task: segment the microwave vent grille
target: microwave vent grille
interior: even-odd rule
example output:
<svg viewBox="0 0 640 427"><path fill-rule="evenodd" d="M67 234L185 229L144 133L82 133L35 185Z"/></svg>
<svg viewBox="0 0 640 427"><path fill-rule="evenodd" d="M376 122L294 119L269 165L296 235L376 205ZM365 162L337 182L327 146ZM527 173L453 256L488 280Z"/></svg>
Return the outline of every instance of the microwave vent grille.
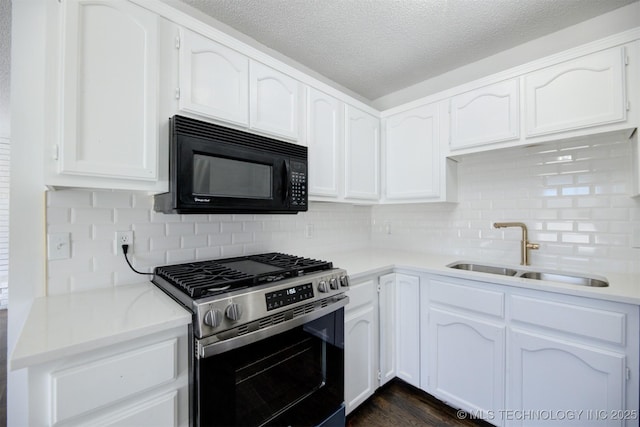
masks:
<svg viewBox="0 0 640 427"><path fill-rule="evenodd" d="M259 150L266 150L293 157L307 158L307 147L241 131L177 115L171 119L172 130L174 134L187 136L205 139L209 141L218 141L222 143L231 143Z"/></svg>

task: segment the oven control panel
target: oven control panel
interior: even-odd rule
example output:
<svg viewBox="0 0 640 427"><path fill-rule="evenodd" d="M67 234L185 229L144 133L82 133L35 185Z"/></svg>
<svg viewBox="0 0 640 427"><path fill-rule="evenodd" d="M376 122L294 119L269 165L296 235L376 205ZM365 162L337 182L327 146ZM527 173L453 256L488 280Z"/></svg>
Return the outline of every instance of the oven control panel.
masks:
<svg viewBox="0 0 640 427"><path fill-rule="evenodd" d="M279 308L312 298L314 297L314 292L312 283L308 283L276 291L266 293L265 295L267 310L268 311Z"/></svg>

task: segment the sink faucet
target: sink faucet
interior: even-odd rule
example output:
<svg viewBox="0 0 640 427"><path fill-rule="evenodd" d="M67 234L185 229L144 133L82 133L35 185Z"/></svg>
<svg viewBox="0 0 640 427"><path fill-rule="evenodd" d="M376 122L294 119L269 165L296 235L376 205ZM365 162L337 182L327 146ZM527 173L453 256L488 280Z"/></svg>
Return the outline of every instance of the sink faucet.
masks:
<svg viewBox="0 0 640 427"><path fill-rule="evenodd" d="M528 233L527 228L525 224L520 222L497 222L492 225L496 228L519 227L522 229L521 254L521 265L529 265L528 254L528 250L531 249L535 250L539 249L539 244L533 243L528 242Z"/></svg>

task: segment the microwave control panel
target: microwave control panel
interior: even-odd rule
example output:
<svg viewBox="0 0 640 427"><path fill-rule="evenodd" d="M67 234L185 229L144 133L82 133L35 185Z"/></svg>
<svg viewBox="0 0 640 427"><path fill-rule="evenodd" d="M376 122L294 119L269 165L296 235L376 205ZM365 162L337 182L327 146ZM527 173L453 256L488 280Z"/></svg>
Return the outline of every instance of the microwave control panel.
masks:
<svg viewBox="0 0 640 427"><path fill-rule="evenodd" d="M302 208L306 207L308 198L307 193L307 177L306 164L300 162L292 161L290 163L291 170L290 183L291 188L290 201L292 207L298 207Z"/></svg>

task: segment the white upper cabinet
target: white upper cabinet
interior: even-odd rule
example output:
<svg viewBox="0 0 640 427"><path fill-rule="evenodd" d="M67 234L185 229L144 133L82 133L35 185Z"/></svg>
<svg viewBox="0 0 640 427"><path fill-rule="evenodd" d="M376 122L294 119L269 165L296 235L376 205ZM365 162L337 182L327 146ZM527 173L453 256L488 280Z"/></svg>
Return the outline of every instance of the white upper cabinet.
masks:
<svg viewBox="0 0 640 427"><path fill-rule="evenodd" d="M380 198L379 186L380 178L379 174L380 132L379 119L352 106L345 105L345 197L349 199L355 199L376 201Z"/></svg>
<svg viewBox="0 0 640 427"><path fill-rule="evenodd" d="M335 198L339 196L339 153L342 149L342 102L313 88L307 87L307 118L306 122L309 168L309 195L314 196L326 196Z"/></svg>
<svg viewBox="0 0 640 427"><path fill-rule="evenodd" d="M513 79L487 86L451 97L451 137L450 146L451 150L466 148L481 145L519 139L519 118L518 79Z"/></svg>
<svg viewBox="0 0 640 427"><path fill-rule="evenodd" d="M535 136L579 129L592 126L609 124L626 120L625 79L625 48L617 47L568 61L533 72L524 76L526 119L526 136Z"/></svg>
<svg viewBox="0 0 640 427"><path fill-rule="evenodd" d="M278 71L252 60L250 64L250 128L274 134L295 140L299 139L299 128L298 123L300 87L298 81Z"/></svg>
<svg viewBox="0 0 640 427"><path fill-rule="evenodd" d="M385 167L386 198L392 200L423 199L434 198L439 195L440 135L439 110L437 104L429 104L390 116L386 120L385 128L386 138L384 149Z"/></svg>
<svg viewBox="0 0 640 427"><path fill-rule="evenodd" d="M102 1L68 0L63 3L64 11L62 50L62 123L58 173L92 177L110 178L101 185L118 189L117 179L157 181L158 175L158 101L158 48L157 44L159 19L156 15L125 0ZM94 185L77 179L77 186Z"/></svg>
<svg viewBox="0 0 640 427"><path fill-rule="evenodd" d="M186 111L235 123L245 126L249 126L249 59L245 56L214 41L186 29L180 29L179 50L179 110Z"/></svg>

